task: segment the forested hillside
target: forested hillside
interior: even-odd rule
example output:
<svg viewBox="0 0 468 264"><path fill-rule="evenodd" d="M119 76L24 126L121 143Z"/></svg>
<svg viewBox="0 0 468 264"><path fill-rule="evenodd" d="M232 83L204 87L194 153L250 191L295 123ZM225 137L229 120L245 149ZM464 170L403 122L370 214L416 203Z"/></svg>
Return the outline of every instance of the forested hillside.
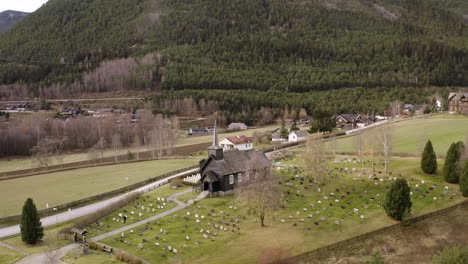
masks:
<svg viewBox="0 0 468 264"><path fill-rule="evenodd" d="M468 1L460 0L250 0L134 0L50 0L46 5L26 18L0 37L0 82L11 91L11 85L27 89L36 95L51 85L79 93L119 89L146 89L183 90L187 89L230 90L248 89L262 91L275 90L299 93L348 87L377 87L466 86L468 82ZM101 81L107 76L112 76L108 81Z"/></svg>
<svg viewBox="0 0 468 264"><path fill-rule="evenodd" d="M0 12L0 35L7 31L10 28L15 24L28 15L30 13L20 12L21 11L5 10L7 11Z"/></svg>

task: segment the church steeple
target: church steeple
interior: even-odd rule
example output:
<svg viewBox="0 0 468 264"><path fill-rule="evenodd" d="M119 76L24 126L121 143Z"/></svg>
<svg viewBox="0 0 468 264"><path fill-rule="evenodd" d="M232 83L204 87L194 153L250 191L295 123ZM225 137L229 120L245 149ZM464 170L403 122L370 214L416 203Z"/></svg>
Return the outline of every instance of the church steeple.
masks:
<svg viewBox="0 0 468 264"><path fill-rule="evenodd" d="M215 160L222 160L223 158L223 150L219 145L218 136L217 132L216 119L214 125L214 130L212 144L208 149L209 153L209 155L214 157Z"/></svg>

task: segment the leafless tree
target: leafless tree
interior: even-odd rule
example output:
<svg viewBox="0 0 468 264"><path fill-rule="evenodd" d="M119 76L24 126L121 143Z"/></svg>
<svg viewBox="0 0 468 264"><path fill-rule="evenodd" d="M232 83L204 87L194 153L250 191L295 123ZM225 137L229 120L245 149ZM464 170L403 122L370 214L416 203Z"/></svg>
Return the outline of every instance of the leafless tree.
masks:
<svg viewBox="0 0 468 264"><path fill-rule="evenodd" d="M113 136L112 134L112 148L114 152L114 158L115 162L119 161L117 160L119 153L119 151L122 145L120 137L118 134L114 134Z"/></svg>
<svg viewBox="0 0 468 264"><path fill-rule="evenodd" d="M390 103L390 108L392 112L392 117L394 117L400 114L401 112L403 103L400 101L397 100Z"/></svg>
<svg viewBox="0 0 468 264"><path fill-rule="evenodd" d="M387 123L384 124L378 127L378 141L380 145L384 159L384 163L385 173L389 172L388 171L388 165L390 162L391 154L393 146L393 134L391 126Z"/></svg>
<svg viewBox="0 0 468 264"><path fill-rule="evenodd" d="M372 168L372 171L375 172L376 158L377 158L379 146L378 137L375 129L368 129L365 134L365 144L364 146L365 152L364 152L367 159L371 164Z"/></svg>
<svg viewBox="0 0 468 264"><path fill-rule="evenodd" d="M279 183L279 179L273 174L268 160L264 160L256 157L248 162L246 174L237 179L238 181L236 191L236 197L242 207L247 209L248 213L260 219L261 226L264 227L265 225L264 221L266 216L272 213L276 210L280 208L281 202L281 189Z"/></svg>
<svg viewBox="0 0 468 264"><path fill-rule="evenodd" d="M302 158L304 162L304 169L305 177L312 180L322 186L327 180L329 173L329 163L331 158L326 152L324 147L323 140L316 136L310 136L307 141L303 155L302 153Z"/></svg>
<svg viewBox="0 0 468 264"><path fill-rule="evenodd" d="M365 135L361 130L353 139L354 147L356 151L361 162L361 169L363 169L364 163L365 142Z"/></svg>
<svg viewBox="0 0 468 264"><path fill-rule="evenodd" d="M136 133L133 139L132 146L135 150L136 154L136 159L138 160L140 159L141 145L141 140L139 135L137 134Z"/></svg>

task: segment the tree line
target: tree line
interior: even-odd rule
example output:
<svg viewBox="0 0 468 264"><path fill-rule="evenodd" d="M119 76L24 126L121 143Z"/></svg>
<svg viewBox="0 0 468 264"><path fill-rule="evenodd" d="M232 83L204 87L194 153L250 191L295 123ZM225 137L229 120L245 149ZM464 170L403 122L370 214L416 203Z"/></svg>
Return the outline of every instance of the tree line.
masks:
<svg viewBox="0 0 468 264"><path fill-rule="evenodd" d="M104 151L114 150L113 155L119 155L121 148L130 148L135 149L137 155L144 148L153 152L153 157L159 157L165 154L171 154L175 141L175 134L178 127L178 121L161 115L153 115L149 110L137 110L137 122L132 122L130 115L124 114L98 118L88 117L77 117L64 120L60 119L40 118L33 116L20 119L12 119L8 122L0 122L0 157L23 155L33 155L40 166L46 167L53 161L59 164L63 163L63 154L77 149L86 150L95 158L104 157Z"/></svg>

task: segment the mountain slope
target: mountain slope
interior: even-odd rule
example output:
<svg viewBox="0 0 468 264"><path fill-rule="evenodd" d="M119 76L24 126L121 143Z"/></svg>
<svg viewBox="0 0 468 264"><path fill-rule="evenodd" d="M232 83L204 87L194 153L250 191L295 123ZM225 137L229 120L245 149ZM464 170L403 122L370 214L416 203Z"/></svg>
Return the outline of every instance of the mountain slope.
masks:
<svg viewBox="0 0 468 264"><path fill-rule="evenodd" d="M307 0L233 0L229 1L209 0L143 0L133 1L117 0L50 0L45 6L29 16L0 38L0 58L7 62L0 65L0 83L10 84L20 81L42 85L54 83L84 83L83 72L94 71L102 61L127 57L140 58L149 52L162 55L152 65L157 69L151 76L164 89L235 89L278 90L300 92L347 87L411 86L428 85L468 85L468 24L464 19L468 9L468 2L461 0ZM142 65L138 60L129 64ZM138 72L138 66L131 68Z"/></svg>
<svg viewBox="0 0 468 264"><path fill-rule="evenodd" d="M29 13L22 12L18 11L7 10L0 13L0 35L7 31L10 28L29 14Z"/></svg>

